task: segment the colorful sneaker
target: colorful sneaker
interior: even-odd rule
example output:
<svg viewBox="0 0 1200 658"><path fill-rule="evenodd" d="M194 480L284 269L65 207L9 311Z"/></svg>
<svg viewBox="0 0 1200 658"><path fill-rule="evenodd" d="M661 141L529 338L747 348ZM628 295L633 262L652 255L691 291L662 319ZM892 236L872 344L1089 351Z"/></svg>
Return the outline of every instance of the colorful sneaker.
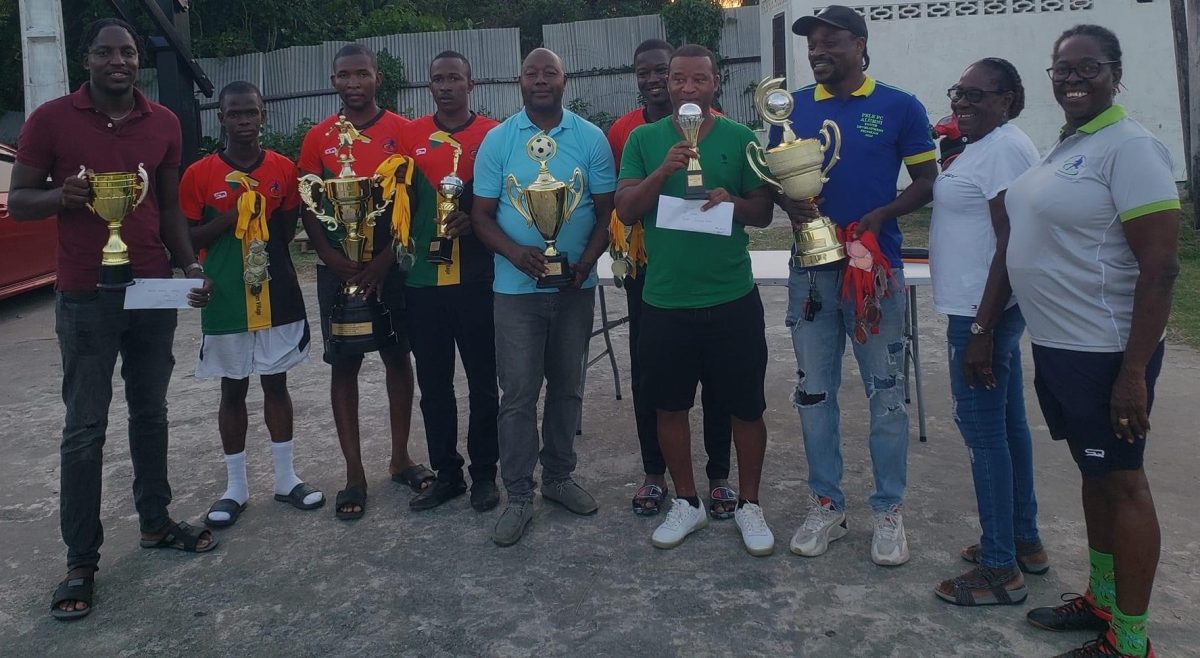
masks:
<svg viewBox="0 0 1200 658"><path fill-rule="evenodd" d="M895 566L903 564L909 560L910 556L903 524L902 509L900 505L894 505L886 511L874 513L874 531L871 549L871 558L874 563L881 566Z"/></svg>
<svg viewBox="0 0 1200 658"><path fill-rule="evenodd" d="M1054 631L1076 631L1085 630L1099 632L1108 630L1111 615L1097 608L1089 595L1081 595L1073 593L1061 594L1062 605L1055 607L1041 607L1030 610L1027 614L1027 621L1034 626L1042 629Z"/></svg>
<svg viewBox="0 0 1200 658"><path fill-rule="evenodd" d="M810 494L809 498L810 506L803 523L796 531L790 543L791 553L808 557L818 556L827 551L829 543L845 536L848 532L845 512L834 509L831 499Z"/></svg>
<svg viewBox="0 0 1200 658"><path fill-rule="evenodd" d="M654 532L652 536L652 543L656 548L669 549L679 546L686 538L691 533L707 526L708 522L708 516L702 508L693 506L687 501L676 497L664 521Z"/></svg>
<svg viewBox="0 0 1200 658"><path fill-rule="evenodd" d="M1073 650L1054 657L1057 658L1143 658L1142 656L1133 656L1122 654L1117 650L1115 639L1111 630L1103 633L1096 638ZM1147 648L1144 658L1151 658L1155 658L1155 652L1147 639Z"/></svg>
<svg viewBox="0 0 1200 658"><path fill-rule="evenodd" d="M734 514L735 522L740 531L745 548L752 556L766 556L772 554L774 549L774 537L765 520L761 506L751 503L745 503L736 509Z"/></svg>

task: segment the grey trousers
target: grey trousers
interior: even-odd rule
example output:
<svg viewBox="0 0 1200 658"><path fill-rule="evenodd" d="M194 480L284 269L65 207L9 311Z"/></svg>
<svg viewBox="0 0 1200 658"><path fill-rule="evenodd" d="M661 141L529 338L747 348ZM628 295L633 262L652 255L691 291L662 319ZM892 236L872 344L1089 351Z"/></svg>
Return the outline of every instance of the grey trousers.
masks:
<svg viewBox="0 0 1200 658"><path fill-rule="evenodd" d="M581 420L584 355L591 334L595 300L594 288L582 289L565 289L555 293L494 294L494 310L497 369L501 394L498 424L501 475L510 499L532 498L535 488L533 473L540 458L543 483L568 478L575 468L574 436ZM544 380L547 386L540 442L537 424L537 406Z"/></svg>

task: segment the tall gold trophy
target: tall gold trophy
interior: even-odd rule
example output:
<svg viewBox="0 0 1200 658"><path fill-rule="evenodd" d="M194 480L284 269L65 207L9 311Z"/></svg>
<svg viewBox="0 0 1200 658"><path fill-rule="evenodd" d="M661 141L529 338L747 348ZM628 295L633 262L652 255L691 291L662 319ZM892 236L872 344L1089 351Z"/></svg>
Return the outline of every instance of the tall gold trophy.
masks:
<svg viewBox="0 0 1200 658"><path fill-rule="evenodd" d="M547 163L556 155L557 146L554 140L544 133L538 133L527 142L527 155L540 164L537 178L523 189L513 174L508 175L506 187L509 200L513 206L539 233L546 243L545 256L549 273L537 281L537 288L563 288L570 285L573 277L566 253L559 252L555 245L558 235L582 200L586 188L582 172L578 167L574 170L568 184L558 181L550 174Z"/></svg>
<svg viewBox="0 0 1200 658"><path fill-rule="evenodd" d="M367 177L357 176L352 166L355 161L352 151L355 142L369 143L371 139L359 133L345 117L340 117L329 132L337 131L339 135L338 158L341 168L337 178L323 179L310 173L299 178L299 193L306 207L331 231L344 226L345 234L340 247L348 259L357 263L369 262L371 254L365 253L365 233L375 228L376 220L391 203L390 199L377 202L375 191L382 184L378 176ZM393 332L388 310L378 299L368 300L357 286L345 283L340 291L332 309L330 345L331 353L346 355L361 354L378 349L379 340L390 338ZM314 190L328 200L333 214L326 215L314 194Z"/></svg>
<svg viewBox="0 0 1200 658"><path fill-rule="evenodd" d="M90 198L87 207L107 223L109 237L103 248L97 287L104 290L120 290L133 284L131 263L126 243L121 239L120 232L123 220L143 202L149 189L149 178L143 164L139 163L136 173L116 172L98 174L81 165L78 176L87 180L90 186Z"/></svg>
<svg viewBox="0 0 1200 658"><path fill-rule="evenodd" d="M448 217L459 209L459 203L465 189L464 182L457 175L459 162L462 152L462 146L446 131L439 131L430 136L431 141L445 144L454 150L453 161L450 174L442 178L437 187L437 200L435 221L436 233L430 244L427 256L427 262L441 265L453 263L453 239L446 234L445 230Z"/></svg>
<svg viewBox="0 0 1200 658"><path fill-rule="evenodd" d="M755 105L764 122L782 127L783 135L780 145L765 151L758 143L747 144L747 159L752 169L761 179L774 186L792 200L810 200L818 197L824 184L828 181L827 174L840 158L841 135L837 124L830 120L824 120L820 133L822 139L798 139L791 128L790 119L794 103L792 96L783 88L784 78L763 79L755 91ZM796 267L805 268L837 262L846 257L845 249L838 237L836 225L827 217L820 216L794 231L795 247L793 263ZM834 148L829 163L825 165L825 157L832 144Z"/></svg>
<svg viewBox="0 0 1200 658"><path fill-rule="evenodd" d="M686 140L697 154L699 153L699 133L705 119L705 115L699 105L692 103L684 103L679 108L676 114L676 121ZM704 187L702 170L698 157L689 160L686 173L687 184L684 198L691 200L707 199L707 193Z"/></svg>

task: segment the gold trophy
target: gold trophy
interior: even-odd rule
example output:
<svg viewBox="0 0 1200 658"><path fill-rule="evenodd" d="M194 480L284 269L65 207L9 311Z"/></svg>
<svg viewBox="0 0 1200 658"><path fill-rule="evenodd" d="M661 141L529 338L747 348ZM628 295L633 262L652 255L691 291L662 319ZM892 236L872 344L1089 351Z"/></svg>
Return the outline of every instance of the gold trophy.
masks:
<svg viewBox="0 0 1200 658"><path fill-rule="evenodd" d="M149 178L143 163L139 163L136 173L115 172L98 174L81 165L78 177L88 180L91 198L86 206L107 223L109 237L103 248L97 287L106 290L120 290L133 284L132 268L127 246L121 238L120 232L123 220L143 202L149 189Z"/></svg>
<svg viewBox="0 0 1200 658"><path fill-rule="evenodd" d="M547 263L548 274L537 281L537 288L564 288L572 283L572 274L566 253L559 252L555 245L557 237L583 198L585 185L582 171L577 166L567 184L557 180L550 174L547 164L556 154L558 144L545 133L538 133L527 142L527 155L540 164L537 178L523 189L513 174L507 177L506 189L510 203L539 233L547 245L544 253Z"/></svg>
<svg viewBox="0 0 1200 658"><path fill-rule="evenodd" d="M705 115L699 105L692 103L684 103L679 108L676 115L676 121L685 139L698 156L698 149L699 133L705 119ZM687 184L684 199L699 200L707 198L707 193L704 187L702 171L698 157L689 160L687 168Z"/></svg>
<svg viewBox="0 0 1200 658"><path fill-rule="evenodd" d="M783 127L783 136L780 145L765 151L756 143L747 144L747 159L752 169L761 179L774 186L792 200L811 200L817 197L828 180L827 174L840 158L841 135L837 124L830 120L824 120L820 133L822 139L798 139L792 129L790 119L794 103L792 96L783 88L784 78L763 79L755 91L755 105L765 123ZM836 225L827 217L820 216L794 231L795 247L793 263L796 267L805 268L837 262L846 257L845 249L838 237ZM833 144L834 148L828 164L824 165L826 153Z"/></svg>
<svg viewBox="0 0 1200 658"><path fill-rule="evenodd" d="M446 131L438 131L430 136L431 141L448 145L453 149L453 161L450 174L444 177L437 186L436 225L436 233L430 244L426 260L431 263L442 265L452 263L453 247L453 239L446 234L445 230L448 216L459 209L459 201L464 192L464 182L457 175L459 162L462 152L462 146Z"/></svg>
<svg viewBox="0 0 1200 658"><path fill-rule="evenodd" d="M382 185L379 176L365 177L357 176L352 166L355 161L352 152L355 142L369 143L371 139L359 133L343 115L330 130L339 133L338 158L341 168L337 178L323 179L311 173L299 178L299 193L306 207L331 231L343 226L346 234L341 243L342 252L351 262L362 263L370 259L365 252L365 233L375 228L376 220L391 203L390 198L377 203L375 191ZM332 308L330 350L336 354L361 354L378 349L378 339L388 339L393 332L388 310L377 298L370 302L357 286L345 282ZM330 204L333 214L325 214L314 196L314 187Z"/></svg>

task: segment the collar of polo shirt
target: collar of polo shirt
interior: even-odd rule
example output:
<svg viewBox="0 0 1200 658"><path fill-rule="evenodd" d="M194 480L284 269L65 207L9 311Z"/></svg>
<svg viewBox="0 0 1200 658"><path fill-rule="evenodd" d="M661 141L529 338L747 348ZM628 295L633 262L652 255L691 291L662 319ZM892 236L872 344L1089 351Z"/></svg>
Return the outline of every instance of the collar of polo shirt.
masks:
<svg viewBox="0 0 1200 658"><path fill-rule="evenodd" d="M866 75L864 81L861 86L852 93L851 96L869 97L874 91L876 87L876 82L870 75ZM814 100L818 101L822 101L834 98L834 94L828 91L824 85L817 84L814 91Z"/></svg>
<svg viewBox="0 0 1200 658"><path fill-rule="evenodd" d="M1116 123L1127 117L1127 112L1122 105L1114 104L1085 124L1077 129L1076 133L1089 134L1094 134L1099 131ZM1060 141L1066 137L1069 129L1065 123L1060 129Z"/></svg>
<svg viewBox="0 0 1200 658"><path fill-rule="evenodd" d="M530 129L541 130L532 121L529 116L527 109L523 108L516 119L518 128L523 129ZM570 111L563 107L563 113L558 125L548 131L544 131L548 135L552 136L568 128Z"/></svg>

